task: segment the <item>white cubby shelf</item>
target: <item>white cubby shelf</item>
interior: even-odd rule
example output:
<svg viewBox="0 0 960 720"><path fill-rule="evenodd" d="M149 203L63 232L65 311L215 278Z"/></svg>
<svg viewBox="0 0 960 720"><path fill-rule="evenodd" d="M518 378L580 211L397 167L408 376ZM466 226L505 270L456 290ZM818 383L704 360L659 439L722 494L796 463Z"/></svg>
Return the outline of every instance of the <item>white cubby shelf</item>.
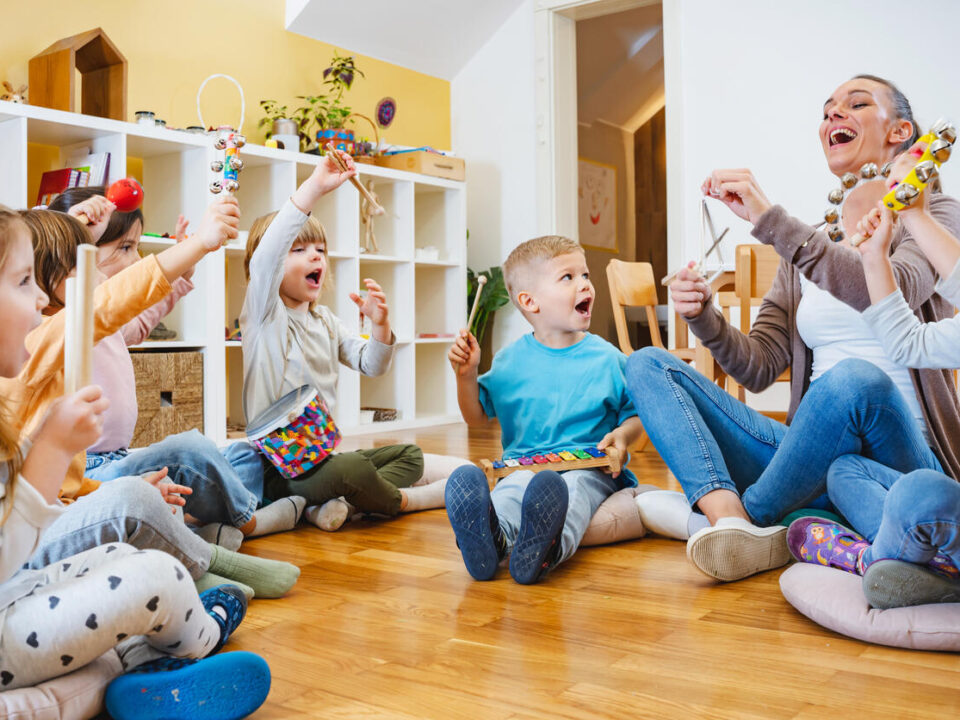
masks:
<svg viewBox="0 0 960 720"><path fill-rule="evenodd" d="M466 316L466 184L359 163L362 182L372 181L386 213L374 220L379 253L361 252L362 231L359 194L349 184L321 199L311 211L325 226L332 279L321 298L353 331L360 331L359 316L348 294L363 289L362 279L369 277L381 284L389 299L391 324L398 341L393 365L386 375L370 379L341 366L336 419L344 434L372 433L460 421L453 376L445 357L452 338L419 338L418 333L456 333ZM217 155L210 138L178 131L0 101L0 203L17 209L33 206L39 177L31 174L60 168L66 156L76 147L111 153L107 184L128 175L139 175L144 187L145 233L172 233L181 212L195 229L213 196L209 193L210 163ZM241 312L246 283L242 267L248 230L258 216L278 209L322 159L316 156L247 144L240 153L245 162L237 195L242 212L240 237L198 263L193 278L196 289L180 301L163 323L177 334L173 340L147 341L131 350L198 350L204 355L204 433L220 445L242 434L242 343L224 339ZM397 420L361 423L360 407L396 409ZM170 238L143 236L141 253L158 253L175 242ZM433 259L423 260L423 247Z"/></svg>

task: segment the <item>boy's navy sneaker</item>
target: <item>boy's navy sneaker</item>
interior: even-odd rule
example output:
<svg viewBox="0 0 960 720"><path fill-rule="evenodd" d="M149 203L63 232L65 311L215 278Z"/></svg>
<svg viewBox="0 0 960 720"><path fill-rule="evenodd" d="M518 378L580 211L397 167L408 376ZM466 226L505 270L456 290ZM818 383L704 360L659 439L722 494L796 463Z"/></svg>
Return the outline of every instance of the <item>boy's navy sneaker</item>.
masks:
<svg viewBox="0 0 960 720"><path fill-rule="evenodd" d="M214 619L220 628L220 640L208 655L216 654L223 646L242 621L246 613L248 602L243 592L236 585L224 584L207 590L201 593L199 597L208 615ZM225 617L213 609L220 608L223 612Z"/></svg>
<svg viewBox="0 0 960 720"><path fill-rule="evenodd" d="M107 688L105 699L106 708L113 720L237 720L248 716L263 704L269 692L271 681L270 671L266 661L256 654L241 651L226 653L202 659L164 657L141 665L112 681Z"/></svg>
<svg viewBox="0 0 960 720"><path fill-rule="evenodd" d="M547 470L537 473L530 482L523 496L519 531L510 557L510 574L520 584L534 584L555 565L560 555L562 533L568 506L568 489L562 477L554 471Z"/></svg>
<svg viewBox="0 0 960 720"><path fill-rule="evenodd" d="M472 466L464 466L454 471L448 479L445 490L445 500L446 510L467 570L475 580L489 580L493 578L500 562L506 554L506 542L491 500L487 479L480 469Z"/></svg>

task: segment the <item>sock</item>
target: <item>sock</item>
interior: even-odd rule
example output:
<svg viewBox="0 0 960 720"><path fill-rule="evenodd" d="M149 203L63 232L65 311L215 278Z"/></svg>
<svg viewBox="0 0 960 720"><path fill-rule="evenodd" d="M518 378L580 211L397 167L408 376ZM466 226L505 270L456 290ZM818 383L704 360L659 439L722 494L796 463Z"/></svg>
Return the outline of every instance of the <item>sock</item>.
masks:
<svg viewBox="0 0 960 720"><path fill-rule="evenodd" d="M195 530L196 534L209 543L222 547L228 550L235 551L239 549L244 538L243 534L238 528L228 525L220 523L210 523Z"/></svg>
<svg viewBox="0 0 960 720"><path fill-rule="evenodd" d="M233 585L239 588L244 594L248 600L253 598L255 594L253 588L241 582L223 577L210 572L207 572L195 581L195 585L198 593L225 584Z"/></svg>
<svg viewBox="0 0 960 720"><path fill-rule="evenodd" d="M299 496L281 498L257 510L253 516L256 520L256 526L249 536L255 537L277 532L292 530L299 521L306 504L306 499Z"/></svg>
<svg viewBox="0 0 960 720"><path fill-rule="evenodd" d="M423 472L421 478L412 485L416 487L433 483L441 479L445 479L457 468L466 465L472 464L468 459L454 456L440 455L429 453L423 453Z"/></svg>
<svg viewBox="0 0 960 720"><path fill-rule="evenodd" d="M282 596L295 584L300 574L300 568L289 563L271 560L232 552L216 545L211 545L212 552L209 567L210 572L247 585L252 588L256 597L274 598Z"/></svg>
<svg viewBox="0 0 960 720"><path fill-rule="evenodd" d="M687 521L688 534L691 536L703 528L710 527L710 523L706 516L698 512L692 511Z"/></svg>
<svg viewBox="0 0 960 720"><path fill-rule="evenodd" d="M312 523L324 531L333 532L337 530L351 517L357 512L355 507L348 503L343 497L332 499L320 505L314 505L306 508L303 515Z"/></svg>
<svg viewBox="0 0 960 720"><path fill-rule="evenodd" d="M416 487L408 487L401 490L407 497L407 503L402 512L409 512L444 507L445 503L444 493L447 479L443 478L429 484Z"/></svg>

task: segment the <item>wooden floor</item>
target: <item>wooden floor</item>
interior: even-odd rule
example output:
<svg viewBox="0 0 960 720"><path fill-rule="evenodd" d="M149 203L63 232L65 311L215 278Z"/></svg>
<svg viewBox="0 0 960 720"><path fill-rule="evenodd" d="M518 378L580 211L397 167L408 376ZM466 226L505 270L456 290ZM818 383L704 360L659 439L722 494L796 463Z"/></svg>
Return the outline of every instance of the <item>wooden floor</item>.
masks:
<svg viewBox="0 0 960 720"><path fill-rule="evenodd" d="M474 582L464 569L443 509L383 521L349 524L333 535L309 527L245 543L244 552L293 562L303 568L299 584L282 600L253 600L246 619L226 649L257 651L269 661L274 680L268 701L254 717L259 719L354 718L483 718L523 720L535 718L803 718L949 718L960 714L960 656L874 647L822 629L792 609L778 591L779 570L729 585L715 585L686 562L684 543L648 538L615 546L583 549L536 587L519 586L504 569L493 582ZM473 459L499 455L497 432L452 425L420 431L354 439L345 449L399 442L418 442L426 451L463 455ZM647 450L630 464L642 481L678 489L654 450Z"/></svg>

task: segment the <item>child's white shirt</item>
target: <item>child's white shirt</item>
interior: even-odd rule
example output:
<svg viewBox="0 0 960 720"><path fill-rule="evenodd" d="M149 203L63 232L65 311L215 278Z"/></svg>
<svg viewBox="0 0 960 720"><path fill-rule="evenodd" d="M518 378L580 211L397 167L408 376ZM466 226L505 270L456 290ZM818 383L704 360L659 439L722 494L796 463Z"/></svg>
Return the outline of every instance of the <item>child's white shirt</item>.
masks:
<svg viewBox="0 0 960 720"><path fill-rule="evenodd" d="M325 306L318 306L312 311L299 311L288 308L279 296L286 258L307 217L288 199L266 230L250 262L250 278L240 318L244 367L243 408L248 425L285 394L306 384L315 388L335 418L339 362L370 376L380 375L389 370L396 344L383 344L374 339L367 340L348 331L340 320Z"/></svg>
<svg viewBox="0 0 960 720"><path fill-rule="evenodd" d="M863 317L893 361L909 368L941 368L954 369L960 367L960 317L956 316L931 323L923 323L908 306L900 288L863 312ZM936 291L955 306L960 308L960 261L949 276L937 283Z"/></svg>

